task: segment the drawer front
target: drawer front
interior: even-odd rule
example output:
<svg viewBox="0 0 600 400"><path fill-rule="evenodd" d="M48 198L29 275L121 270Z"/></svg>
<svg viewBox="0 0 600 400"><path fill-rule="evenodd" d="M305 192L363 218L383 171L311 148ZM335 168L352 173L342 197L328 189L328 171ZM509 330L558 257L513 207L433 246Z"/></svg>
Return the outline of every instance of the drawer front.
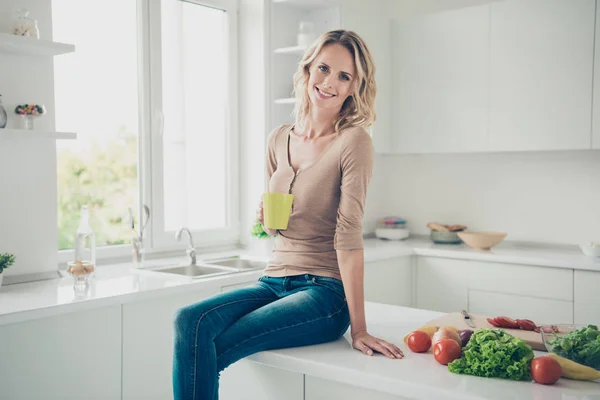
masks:
<svg viewBox="0 0 600 400"><path fill-rule="evenodd" d="M429 257L419 257L417 263L416 276L417 274L417 308L443 312L455 312L464 309L467 305L467 283L470 261Z"/></svg>
<svg viewBox="0 0 600 400"><path fill-rule="evenodd" d="M600 272L592 271L574 270L575 303L581 303L596 304L600 309Z"/></svg>
<svg viewBox="0 0 600 400"><path fill-rule="evenodd" d="M469 288L478 290L550 299L573 302L573 270L567 269L514 264L497 263L474 261L470 264L469 281Z"/></svg>
<svg viewBox="0 0 600 400"><path fill-rule="evenodd" d="M493 292L470 289L468 296L469 312L476 314L487 316L507 316L512 318L529 319L533 320L537 324L550 324L573 323L573 303L566 301L511 294Z"/></svg>

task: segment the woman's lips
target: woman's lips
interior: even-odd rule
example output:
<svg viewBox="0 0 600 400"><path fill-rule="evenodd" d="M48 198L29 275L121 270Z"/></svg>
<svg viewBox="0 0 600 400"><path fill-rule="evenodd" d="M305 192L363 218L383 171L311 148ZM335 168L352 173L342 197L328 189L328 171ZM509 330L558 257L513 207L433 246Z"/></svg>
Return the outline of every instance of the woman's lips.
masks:
<svg viewBox="0 0 600 400"><path fill-rule="evenodd" d="M320 91L322 90L315 86L315 89L317 93L320 98L325 100L330 99L334 97L336 96L331 94L326 94L326 92Z"/></svg>

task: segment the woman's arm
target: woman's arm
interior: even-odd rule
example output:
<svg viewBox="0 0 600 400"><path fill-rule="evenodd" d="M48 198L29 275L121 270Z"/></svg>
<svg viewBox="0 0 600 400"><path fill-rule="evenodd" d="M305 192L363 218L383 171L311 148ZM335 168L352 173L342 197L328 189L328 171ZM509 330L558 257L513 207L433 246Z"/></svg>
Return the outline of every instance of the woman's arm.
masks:
<svg viewBox="0 0 600 400"><path fill-rule="evenodd" d="M374 337L367 333L364 305L364 253L363 249L357 249L355 250L337 250L337 256L350 314L351 334L353 341L352 345L355 349L359 350L368 355L372 355L374 350L379 352L391 358L403 358L403 352L396 346L383 340Z"/></svg>

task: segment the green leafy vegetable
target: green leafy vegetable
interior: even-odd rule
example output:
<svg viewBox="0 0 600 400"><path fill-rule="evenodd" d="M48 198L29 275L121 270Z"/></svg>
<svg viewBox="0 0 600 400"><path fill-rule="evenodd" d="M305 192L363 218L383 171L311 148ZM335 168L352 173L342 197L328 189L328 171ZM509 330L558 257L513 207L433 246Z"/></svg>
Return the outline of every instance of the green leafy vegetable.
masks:
<svg viewBox="0 0 600 400"><path fill-rule="evenodd" d="M485 377L494 377L515 380L531 380L530 371L530 363L534 356L532 348L523 341L508 334L502 330L492 329L480 329L473 333L468 343L463 350L463 354L461 358L451 362L448 366L450 372Z"/></svg>
<svg viewBox="0 0 600 400"><path fill-rule="evenodd" d="M269 237L269 236L264 230L260 221L256 220L254 224L251 229L251 235L258 238L264 238Z"/></svg>
<svg viewBox="0 0 600 400"><path fill-rule="evenodd" d="M573 361L596 369L600 369L600 333L597 326L593 325L588 325L587 327L574 331L568 333L562 337L558 337L555 332L550 343L552 350L556 354Z"/></svg>

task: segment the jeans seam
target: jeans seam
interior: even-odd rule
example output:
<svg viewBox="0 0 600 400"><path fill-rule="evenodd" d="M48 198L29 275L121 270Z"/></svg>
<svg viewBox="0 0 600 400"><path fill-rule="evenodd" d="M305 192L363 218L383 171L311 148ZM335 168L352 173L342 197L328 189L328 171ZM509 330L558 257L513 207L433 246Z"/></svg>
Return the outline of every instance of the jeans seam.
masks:
<svg viewBox="0 0 600 400"><path fill-rule="evenodd" d="M225 306L241 302L250 301L258 301L271 300L268 298L258 298L256 299L249 299L237 300L233 301L213 307L213 308L208 310L201 315L197 322L194 340L194 358L193 381L192 396L194 400L195 400L196 396L196 389L195 391L197 368L197 346L198 330L201 320L209 313L215 310Z"/></svg>
<svg viewBox="0 0 600 400"><path fill-rule="evenodd" d="M226 354L232 350L240 346L249 341L268 334L290 328L314 322L323 319L330 318L341 312L346 305L347 304L343 304L341 308L334 312L328 315L323 317L319 317L312 320L306 321L292 325L278 328L260 334L249 338L239 343L227 350L217 357L217 361Z"/></svg>

